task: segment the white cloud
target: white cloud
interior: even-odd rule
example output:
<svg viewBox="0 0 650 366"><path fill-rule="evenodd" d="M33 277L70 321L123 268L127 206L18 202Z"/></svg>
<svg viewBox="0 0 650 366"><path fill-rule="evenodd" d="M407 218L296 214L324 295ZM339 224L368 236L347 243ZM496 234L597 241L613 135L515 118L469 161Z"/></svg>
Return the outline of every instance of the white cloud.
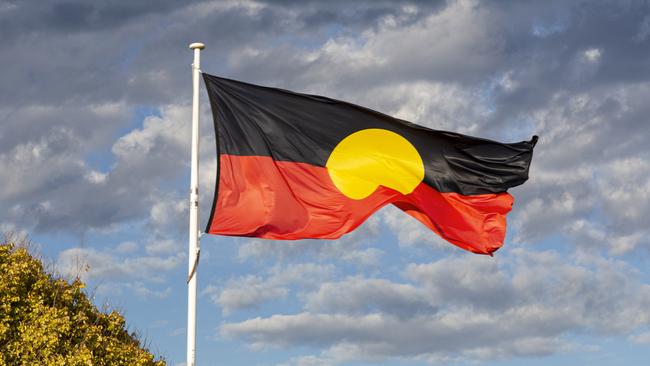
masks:
<svg viewBox="0 0 650 366"><path fill-rule="evenodd" d="M144 119L142 128L133 130L127 134L119 138L112 148L112 152L125 164L143 164L152 158L151 154L167 154L176 152L188 151L182 148L189 146L191 129L187 128L187 119L190 115L190 109L186 106L166 106L161 109L162 117L156 116L149 116ZM175 157L175 160L185 160L180 157Z"/></svg>
<svg viewBox="0 0 650 366"><path fill-rule="evenodd" d="M499 35L503 32L500 12L493 12L488 6L479 6L475 0L453 1L439 11L422 16L413 8L403 7L398 15L392 14L386 17L374 27L365 29L360 35L353 37L344 35L327 39L316 50L290 49L286 47L258 48L251 52L249 46L235 51L236 56L231 61L230 66L236 73L260 79L282 80L285 86L298 85L313 93L312 87L317 86L321 92L330 90L340 97L341 89L356 89L361 85L361 91L380 85L386 85L395 79L406 80L422 79L461 82L478 80L495 67L503 59L504 45ZM357 88L349 88L355 84Z"/></svg>
<svg viewBox="0 0 650 366"><path fill-rule="evenodd" d="M288 288L267 284L261 277L252 276L248 276L229 281L227 287L221 290L214 286L208 286L203 293L209 295L213 302L219 305L225 315L229 315L235 311L245 309L258 308L262 303L273 300L281 299L287 296L288 292Z"/></svg>
<svg viewBox="0 0 650 366"><path fill-rule="evenodd" d="M592 48L590 49L586 50L582 53L587 61L594 63L599 61L602 55L602 50L598 48Z"/></svg>
<svg viewBox="0 0 650 366"><path fill-rule="evenodd" d="M440 237L414 218L395 207L391 205L382 210L381 214L384 221L393 233L396 233L399 246L425 245L430 248L438 250L443 250L448 252L452 251L454 247Z"/></svg>
<svg viewBox="0 0 650 366"><path fill-rule="evenodd" d="M8 41L0 45L0 54L12 56L0 75L0 199L5 209L0 215L0 229L72 233L112 229L128 234L133 222L145 220L153 236L142 241L142 254L134 243L117 246L116 251L82 248L61 253L61 259L74 274L76 254L89 260L78 260L80 272L90 262L92 279L116 278L121 282L113 288L164 296L165 286L149 286L149 280L162 281L174 262L183 262L172 255L174 236L185 230L186 182L179 183L187 172L189 99L187 41L195 31L230 35L213 40L204 53L204 69L253 81L338 97L430 126L489 137L516 137L534 131L540 134L529 182L518 188L510 227L522 248L562 247L562 254L537 253L534 260L517 253L509 242L496 259L456 259L407 267L401 280L360 278L368 268L396 273L396 257L373 247L384 225L398 235L401 246L424 244L419 250L444 247L446 256L457 253L404 213L388 210L343 241L288 243L250 241L239 247L240 260L255 260L261 294L268 288L281 291L256 302L262 305L278 296L305 300L304 323L312 323L317 334L330 316L368 324L371 315L400 331L409 311L398 312L393 304L407 303L424 321L413 329L427 333L445 316L461 316L473 310L457 331L475 342L451 355L406 347L403 358L388 344L378 344L353 331L347 344L332 336L328 347L314 340L317 355L293 358L295 365L333 364L359 358L442 363L563 352L569 334L620 334L635 342L646 343L647 286L638 280L646 276L612 260L594 261L599 255L613 255L634 265L649 246L647 222L650 175L647 146L650 85L647 81L649 19L646 9L607 1L586 14L565 1L530 3L459 1L404 6L382 1L362 2L352 7L344 2L263 3L237 0L184 6L162 4L151 12L142 8L81 26L84 19L57 24L45 7L28 8L29 4L0 6L2 34ZM268 267L315 259L335 262L350 271L343 279L316 275L301 284L298 275ZM128 132L115 143L115 136L134 122L134 107L162 106L160 116L148 116L145 125ZM202 142L202 172L215 172L214 148L208 132ZM201 174L202 205L207 204L214 178ZM495 345L489 342L487 328L510 341ZM317 294L343 294L348 289L353 298L325 299ZM12 41L26 35L36 43L26 48ZM521 324L500 321L500 312L512 314ZM291 314L274 322L291 331ZM486 328L468 326L470 319ZM260 346L273 343L260 336ZM232 333L244 337L255 331ZM231 287L217 286L215 294ZM211 128L208 117L201 126Z"/></svg>
<svg viewBox="0 0 650 366"><path fill-rule="evenodd" d="M650 344L650 332L644 332L646 333L641 333L630 337L630 340L634 342L634 343L643 344L645 345Z"/></svg>
<svg viewBox="0 0 650 366"><path fill-rule="evenodd" d="M172 292L171 287L167 287L161 290L153 290L147 287L143 283L139 282L135 282L133 283L129 283L127 286L131 291L141 298L148 299L156 298L160 299L167 298Z"/></svg>
<svg viewBox="0 0 650 366"><path fill-rule="evenodd" d="M617 85L577 94L557 93L547 105L533 113L541 138L535 152L530 179L521 189L515 209L513 222L516 233L516 240L520 243L530 243L552 235L567 235L581 249L604 249L615 255L624 254L648 246L645 218L650 212L645 202L650 198L650 168L646 162L645 143L638 137L648 129L641 121L647 107L641 99L650 94L650 86L646 82L633 85Z"/></svg>
<svg viewBox="0 0 650 366"><path fill-rule="evenodd" d="M170 225L173 221L178 221L182 214L188 212L188 200L175 200L167 198L154 203L151 207L150 214L151 224L159 226L165 226Z"/></svg>
<svg viewBox="0 0 650 366"><path fill-rule="evenodd" d="M361 314L371 312L379 312L392 315L410 317L422 312L429 313L436 311L436 307L430 304L428 295L423 291L410 284L398 284L382 279L370 279L355 277L339 282L329 282L322 284L318 291L305 295L305 308L312 313L330 313Z"/></svg>
<svg viewBox="0 0 650 366"><path fill-rule="evenodd" d="M402 320L379 313L357 316L302 313L294 315L275 315L268 318L255 318L235 324L227 324L222 327L222 334L229 337L238 336L246 336L254 347L303 345L330 348L326 354L342 361L360 360L381 362L391 357L420 357L437 353L448 354L475 352L486 347L497 348L509 348L513 339L519 342L535 339L534 334L562 331L564 327L557 328L541 327L543 323L549 321L558 325L564 319L556 317L551 311L538 308L528 310L522 313L508 312L499 316L486 316L468 311L459 311L432 318L413 318ZM524 349L518 349L524 355L539 355L539 350L529 349L530 354ZM537 318L535 323L525 322L526 316ZM526 332L522 332L524 327L528 327ZM513 331L505 330L512 327Z"/></svg>
<svg viewBox="0 0 650 366"><path fill-rule="evenodd" d="M132 253L136 251L139 247L137 243L132 241L127 241L120 243L116 248L116 252L119 253Z"/></svg>
<svg viewBox="0 0 650 366"><path fill-rule="evenodd" d="M160 240L154 240L146 245L145 248L148 254L153 255L170 254L183 252L185 248L178 240L170 239L162 239Z"/></svg>
<svg viewBox="0 0 650 366"><path fill-rule="evenodd" d="M166 273L172 270L182 263L184 259L183 253L164 257L150 256L130 256L123 258L115 255L108 251L100 251L90 248L71 248L60 252L57 262L57 269L66 276L79 277L83 280L98 279L109 282L114 281L134 280L158 282L162 282Z"/></svg>
<svg viewBox="0 0 650 366"><path fill-rule="evenodd" d="M224 324L221 328L222 336L244 339L255 348L307 346L322 350L322 355L339 363L356 361L381 362L391 359L489 359L526 356L544 356L569 350L570 344L566 336L588 331L593 335L625 334L650 324L650 286L639 282L631 268L621 263L597 257L576 259L572 264L555 252L529 252L519 249L512 251L514 256L501 264L497 259L470 255L424 264L413 264L406 267L405 275L412 283L397 283L382 279L350 278L337 282L325 282L317 291L303 295L305 311L295 314L277 315Z"/></svg>
<svg viewBox="0 0 650 366"><path fill-rule="evenodd" d="M86 174L85 177L89 182L96 184L100 184L105 182L107 177L106 173L99 172L99 171L92 170Z"/></svg>
<svg viewBox="0 0 650 366"><path fill-rule="evenodd" d="M121 104L103 104L82 108L69 123L51 126L43 125L41 120L69 113L70 106L54 107L26 107L17 111L25 120L24 136L18 135L0 151L0 179L4 182L0 189L0 199L13 209L1 213L4 222L27 223L40 231L73 231L80 234L90 230L114 229L115 225L143 215L150 210L152 224L160 226L172 222L177 223L173 216L182 214L178 198L166 193L155 183L177 179L182 176L189 152L189 132L185 127L189 109L182 106L165 106L160 117L152 116L146 118L142 129L136 129L123 136L113 144L111 157L107 146L101 159L116 160L108 167L96 168L82 158L94 145L101 142L111 131L106 125L119 126L130 118L127 107ZM98 126L95 130L77 119L95 121Z"/></svg>
<svg viewBox="0 0 650 366"><path fill-rule="evenodd" d="M223 286L209 285L202 293L209 296L214 303L219 305L226 316L236 311L247 309L258 309L266 302L282 299L288 296L290 287L310 288L331 277L334 270L332 265L320 265L312 263L303 263L294 265L282 266L278 265L269 269L267 277L256 276L250 275L231 279Z"/></svg>
<svg viewBox="0 0 650 366"><path fill-rule="evenodd" d="M309 356L305 356L292 358L288 363L282 363L275 366L332 366L336 364L333 360L315 356L311 355Z"/></svg>
<svg viewBox="0 0 650 366"><path fill-rule="evenodd" d="M351 250L342 254L341 259L344 261L354 263L361 267L376 267L380 265L381 257L385 254L382 250L375 248L366 248L368 249L356 250Z"/></svg>
<svg viewBox="0 0 650 366"><path fill-rule="evenodd" d="M454 83L450 83L427 81L413 81L415 82L402 83L398 82L376 87L359 93L352 94L347 97L362 105L382 111L392 116L423 125L434 129L445 130L452 130L460 133L471 134L475 131L478 125L489 116L489 107L482 91L478 88L462 87Z"/></svg>

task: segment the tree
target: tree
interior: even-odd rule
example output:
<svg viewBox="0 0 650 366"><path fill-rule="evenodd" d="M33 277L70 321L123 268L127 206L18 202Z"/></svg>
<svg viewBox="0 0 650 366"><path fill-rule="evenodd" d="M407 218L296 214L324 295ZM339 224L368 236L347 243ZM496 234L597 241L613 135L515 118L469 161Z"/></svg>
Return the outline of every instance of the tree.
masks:
<svg viewBox="0 0 650 366"><path fill-rule="evenodd" d="M45 271L41 262L35 258L22 246L3 240L0 244L0 366L9 365L85 365L93 366L110 365L143 365L160 366L165 365L164 360L156 360L154 356L141 345L136 335L127 331L125 319L116 311L100 312L83 291L84 285L78 278L70 282Z"/></svg>

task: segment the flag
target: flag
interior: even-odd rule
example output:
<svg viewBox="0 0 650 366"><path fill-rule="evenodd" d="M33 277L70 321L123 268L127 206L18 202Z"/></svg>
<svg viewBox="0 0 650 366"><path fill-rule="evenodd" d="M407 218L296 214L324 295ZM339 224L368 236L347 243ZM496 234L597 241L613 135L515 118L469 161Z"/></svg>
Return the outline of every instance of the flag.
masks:
<svg viewBox="0 0 650 366"><path fill-rule="evenodd" d="M273 239L337 238L353 230L384 205L391 203L451 243L475 253L490 254L502 246L506 229L506 216L513 204L513 198L506 190L527 181L536 135L529 141L506 144L456 133L430 129L353 104L320 96L304 94L203 74L211 105L217 139L218 168L214 202L206 230L210 234L253 237Z"/></svg>

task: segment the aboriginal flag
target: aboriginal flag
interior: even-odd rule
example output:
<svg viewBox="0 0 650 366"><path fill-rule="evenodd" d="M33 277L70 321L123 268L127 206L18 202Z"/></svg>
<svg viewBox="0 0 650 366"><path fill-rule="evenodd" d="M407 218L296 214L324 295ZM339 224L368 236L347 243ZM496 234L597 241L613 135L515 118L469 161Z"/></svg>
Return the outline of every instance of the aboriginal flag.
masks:
<svg viewBox="0 0 650 366"><path fill-rule="evenodd" d="M529 141L507 144L419 126L360 106L320 96L302 94L203 74L211 104L217 139L218 170L214 201L206 232L212 234L255 237L274 239L337 238L353 230L384 205L391 203L451 243L475 253L490 254L502 246L506 228L506 215L511 209L514 199L505 190L527 181L536 136Z"/></svg>

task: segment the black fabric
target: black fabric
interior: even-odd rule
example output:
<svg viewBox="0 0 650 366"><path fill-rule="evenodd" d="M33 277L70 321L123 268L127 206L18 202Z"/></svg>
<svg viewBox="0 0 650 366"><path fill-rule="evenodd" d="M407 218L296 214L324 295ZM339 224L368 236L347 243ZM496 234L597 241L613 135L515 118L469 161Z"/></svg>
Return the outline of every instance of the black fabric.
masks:
<svg viewBox="0 0 650 366"><path fill-rule="evenodd" d="M260 86L210 75L203 73L204 79L211 103L220 154L248 156L269 156L278 161L300 162L324 167L332 150L343 139L353 133L364 129L379 128L395 132L410 141L420 154L425 166L425 182L440 192L455 192L465 195L503 192L526 181L537 136L528 141L506 144L444 131L434 130L402 120L353 104L320 96L302 94L280 89Z"/></svg>

